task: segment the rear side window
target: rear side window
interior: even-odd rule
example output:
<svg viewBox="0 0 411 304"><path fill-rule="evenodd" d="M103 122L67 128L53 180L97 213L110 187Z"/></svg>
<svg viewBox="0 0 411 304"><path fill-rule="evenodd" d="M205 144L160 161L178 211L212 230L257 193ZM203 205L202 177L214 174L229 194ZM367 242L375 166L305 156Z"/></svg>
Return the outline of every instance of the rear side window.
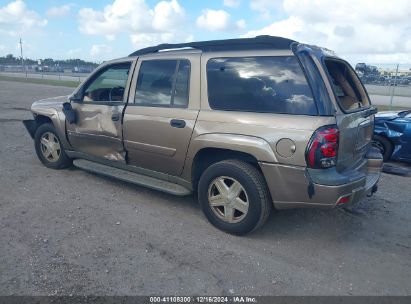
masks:
<svg viewBox="0 0 411 304"><path fill-rule="evenodd" d="M177 107L186 107L188 103L188 95L190 68L190 64L188 60L150 60L148 61L143 61L140 68L137 82L135 100L135 104L139 105L150 106Z"/></svg>
<svg viewBox="0 0 411 304"><path fill-rule="evenodd" d="M220 58L210 59L207 64L208 95L210 107L214 109L225 110L294 114L317 115L318 111L309 86L302 70L295 56L280 56L278 57L262 57Z"/></svg>

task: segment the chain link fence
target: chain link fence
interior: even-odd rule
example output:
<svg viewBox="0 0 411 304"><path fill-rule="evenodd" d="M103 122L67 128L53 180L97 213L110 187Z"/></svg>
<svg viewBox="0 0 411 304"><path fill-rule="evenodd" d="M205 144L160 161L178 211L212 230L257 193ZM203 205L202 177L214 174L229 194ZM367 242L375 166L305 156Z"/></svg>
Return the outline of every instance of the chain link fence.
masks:
<svg viewBox="0 0 411 304"><path fill-rule="evenodd" d="M380 110L390 110L411 109L411 64L396 64L374 65L363 63L359 63L354 66L356 71L367 90L373 104L377 106ZM94 68L78 66L68 69L57 67L48 68L36 66L10 66L0 65L0 76L16 77L29 79L42 79L70 81L79 83L85 79Z"/></svg>
<svg viewBox="0 0 411 304"><path fill-rule="evenodd" d="M411 64L395 64L373 65L363 63L359 63L354 67L357 73L364 84L371 99L371 101L381 109L385 110L394 109L411 109Z"/></svg>
<svg viewBox="0 0 411 304"><path fill-rule="evenodd" d="M0 75L11 77L16 77L30 79L41 79L58 80L62 80L76 82L80 82L84 80L89 74L93 69L89 67L74 67L70 69L65 69L58 67L46 68L37 66L33 67L31 66L27 67L7 65L0 65Z"/></svg>

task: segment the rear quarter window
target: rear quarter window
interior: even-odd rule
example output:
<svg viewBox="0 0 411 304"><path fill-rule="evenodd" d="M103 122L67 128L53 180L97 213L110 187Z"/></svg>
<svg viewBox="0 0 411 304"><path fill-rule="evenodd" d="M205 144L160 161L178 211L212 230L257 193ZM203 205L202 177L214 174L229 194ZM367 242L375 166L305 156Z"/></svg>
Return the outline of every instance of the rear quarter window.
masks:
<svg viewBox="0 0 411 304"><path fill-rule="evenodd" d="M352 68L346 63L340 60L326 59L325 61L325 65L328 72L330 81L333 87L334 92L337 98L338 103L344 112L348 112L352 111L359 110L370 105L367 95L358 77Z"/></svg>
<svg viewBox="0 0 411 304"><path fill-rule="evenodd" d="M318 115L318 111L309 86L297 59L295 56L286 56L270 57L242 57L218 58L210 59L207 64L207 72L208 94L209 104L212 109L225 110L291 114Z"/></svg>

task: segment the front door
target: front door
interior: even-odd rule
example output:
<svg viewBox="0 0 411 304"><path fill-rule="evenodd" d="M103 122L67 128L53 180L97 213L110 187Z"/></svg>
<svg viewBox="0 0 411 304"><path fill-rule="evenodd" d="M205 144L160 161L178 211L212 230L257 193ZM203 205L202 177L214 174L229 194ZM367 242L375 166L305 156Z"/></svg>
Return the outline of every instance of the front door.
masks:
<svg viewBox="0 0 411 304"><path fill-rule="evenodd" d="M122 142L122 116L125 105L130 79L132 61L128 61L106 65L102 67L89 78L76 94L78 101L72 102L72 106L77 115L77 121L74 125L66 122L68 139L73 148L78 152L82 152L94 157L123 162L125 161L125 154Z"/></svg>
<svg viewBox="0 0 411 304"><path fill-rule="evenodd" d="M190 90L190 87L198 87L199 72L197 55L187 56L186 58L154 59L149 58L139 59L138 77L133 80L132 90L124 116L124 145L127 151L129 164L172 175L179 175L182 171L188 147L193 131L198 113L199 90Z"/></svg>

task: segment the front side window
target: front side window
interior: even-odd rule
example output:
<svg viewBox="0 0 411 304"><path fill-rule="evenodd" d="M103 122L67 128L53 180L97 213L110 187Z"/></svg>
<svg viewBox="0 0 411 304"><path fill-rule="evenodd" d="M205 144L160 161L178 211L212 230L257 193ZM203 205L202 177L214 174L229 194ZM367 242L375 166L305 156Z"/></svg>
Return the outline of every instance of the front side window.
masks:
<svg viewBox="0 0 411 304"><path fill-rule="evenodd" d="M226 110L260 112L294 114L315 115L319 114L310 88L303 72L295 56L286 56L270 57L266 57L248 57L220 58L210 59L207 64L207 73L208 93L209 103L211 108L221 110Z"/></svg>
<svg viewBox="0 0 411 304"><path fill-rule="evenodd" d="M179 107L186 107L188 103L188 95L190 68L190 64L188 60L149 60L142 62L139 72L136 89L135 104L139 105L150 106Z"/></svg>
<svg viewBox="0 0 411 304"><path fill-rule="evenodd" d="M128 79L131 62L116 64L103 69L102 71L98 72L97 76L85 87L83 97L83 101L88 102L122 102L124 98L124 94L126 85Z"/></svg>

